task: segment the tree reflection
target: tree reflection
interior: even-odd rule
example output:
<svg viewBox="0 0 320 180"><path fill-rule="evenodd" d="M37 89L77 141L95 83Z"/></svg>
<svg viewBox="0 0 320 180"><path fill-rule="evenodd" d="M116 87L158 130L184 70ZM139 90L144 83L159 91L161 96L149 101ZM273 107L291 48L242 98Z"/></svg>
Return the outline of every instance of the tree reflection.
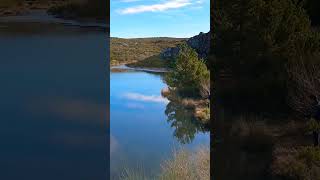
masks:
<svg viewBox="0 0 320 180"><path fill-rule="evenodd" d="M165 113L168 117L167 122L172 124L170 126L175 128L173 135L177 138L180 143L185 144L191 143L195 137L196 133L203 133L209 131L209 128L207 127L194 117L193 111L192 110L185 107L176 102L172 101L171 101L167 104L166 108Z"/></svg>

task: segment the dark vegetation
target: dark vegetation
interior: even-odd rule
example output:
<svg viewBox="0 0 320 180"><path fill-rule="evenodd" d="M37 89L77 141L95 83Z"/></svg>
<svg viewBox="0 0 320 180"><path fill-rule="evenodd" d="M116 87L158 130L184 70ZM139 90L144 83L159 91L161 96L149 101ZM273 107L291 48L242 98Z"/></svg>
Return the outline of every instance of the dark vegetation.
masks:
<svg viewBox="0 0 320 180"><path fill-rule="evenodd" d="M320 5L320 1L316 0L306 0L305 3L305 9L306 9L308 14L310 17L311 21L314 26L319 26L320 24L320 14L319 9Z"/></svg>
<svg viewBox="0 0 320 180"><path fill-rule="evenodd" d="M111 65L130 64L129 66L142 67L157 67L161 68L169 66L169 60L163 59L159 57L160 52L169 47L174 47L186 40L185 39L175 38L162 38L139 38L131 39L115 38L111 38L110 53Z"/></svg>
<svg viewBox="0 0 320 180"><path fill-rule="evenodd" d="M311 135L319 135L319 93L320 81L319 77L320 53L320 35L317 29L317 11L320 7L316 5L317 1L279 0L231 0L229 1L215 1L212 20L212 35L213 41L209 63L213 70L215 112L214 127L214 155L213 161L217 165L213 167L215 179L243 179L316 180L320 178L319 173L320 163L319 150Z"/></svg>
<svg viewBox="0 0 320 180"><path fill-rule="evenodd" d="M109 21L109 15L108 10L110 7L109 2L104 0L0 0L0 15L13 15L22 14L30 10L35 9L44 9L48 11L48 13L64 18L70 18L75 19L86 18L102 20L106 20Z"/></svg>
<svg viewBox="0 0 320 180"><path fill-rule="evenodd" d="M275 0L269 1L259 0L257 1L244 0L238 1L219 2L223 8L216 13L217 18L214 22L215 26L215 44L213 49L215 57L216 75L219 76L222 70L228 73L232 78L233 86L237 88L236 95L227 97L242 100L244 99L253 105L259 105L268 104L271 96L280 107L284 107L286 103L286 97L288 90L287 86L288 78L287 67L293 64L297 63L299 57L305 57L310 55L316 51L319 45L319 37L318 33L312 30L310 21L301 4L288 0Z"/></svg>
<svg viewBox="0 0 320 180"><path fill-rule="evenodd" d="M17 15L22 14L34 9L47 9L53 6L61 5L62 4L66 2L68 0L1 0L0 3L0 15L6 15L4 16L13 15Z"/></svg>
<svg viewBox="0 0 320 180"><path fill-rule="evenodd" d="M212 160L217 163L213 168L216 179L272 179L315 180L320 178L319 173L320 164L319 153L319 147L315 146L311 134L319 134L319 119L317 115L320 80L319 72L320 58L320 36L316 27L319 16L315 10L320 8L315 1L279 0L233 0L229 1L216 1L213 13L212 35L213 41L209 63L213 70L214 92L214 100L216 106L214 126L215 142L213 147L215 155Z"/></svg>
<svg viewBox="0 0 320 180"><path fill-rule="evenodd" d="M109 11L110 5L108 1L102 0L87 0L83 1L79 0L80 1L66 1L65 3L55 6L51 7L48 11L50 13L61 17L68 18L93 18L103 20L107 20L108 23L109 21Z"/></svg>

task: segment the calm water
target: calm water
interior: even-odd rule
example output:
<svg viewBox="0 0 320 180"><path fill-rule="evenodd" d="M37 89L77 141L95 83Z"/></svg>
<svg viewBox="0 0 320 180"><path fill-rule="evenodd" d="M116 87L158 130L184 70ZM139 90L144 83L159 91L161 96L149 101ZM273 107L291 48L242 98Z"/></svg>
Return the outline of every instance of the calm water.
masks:
<svg viewBox="0 0 320 180"><path fill-rule="evenodd" d="M110 77L110 90L111 148L111 174L114 180L117 178L124 168L134 170L138 168L143 169L148 174L154 175L159 173L160 165L162 161L171 157L173 150L183 147L190 149L195 149L201 145L209 146L209 134L196 120L192 119L190 113L176 104L169 103L166 99L162 98L160 93L162 88L167 86L163 82L160 74L154 74L138 71L126 72L111 72Z"/></svg>
<svg viewBox="0 0 320 180"><path fill-rule="evenodd" d="M106 70L108 66L108 51L107 35L104 30L97 28L87 28L73 27L50 23L8 22L0 23L0 78L1 88L0 100L0 180L19 180L23 179L42 180L92 180L107 179L109 144L107 115L109 92L108 74Z"/></svg>

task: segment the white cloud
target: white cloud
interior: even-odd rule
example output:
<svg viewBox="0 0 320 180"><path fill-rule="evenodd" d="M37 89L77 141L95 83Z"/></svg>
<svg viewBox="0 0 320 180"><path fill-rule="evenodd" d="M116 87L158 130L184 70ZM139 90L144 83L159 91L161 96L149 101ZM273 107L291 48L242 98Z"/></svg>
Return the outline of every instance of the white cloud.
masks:
<svg viewBox="0 0 320 180"><path fill-rule="evenodd" d="M145 95L137 93L127 93L122 96L124 97L131 100L140 101L148 102L161 103L168 103L169 101L165 98L164 98L161 96L150 95L150 96Z"/></svg>
<svg viewBox="0 0 320 180"><path fill-rule="evenodd" d="M196 4L200 4L204 3L204 0L199 0L195 1Z"/></svg>
<svg viewBox="0 0 320 180"><path fill-rule="evenodd" d="M154 12L165 11L171 9L176 9L191 5L192 4L191 0L167 0L162 3L147 5L140 5L127 8L119 10L119 13L122 14L133 14L145 12Z"/></svg>
<svg viewBox="0 0 320 180"><path fill-rule="evenodd" d="M128 3L133 2L137 2L142 0L120 0L120 2Z"/></svg>

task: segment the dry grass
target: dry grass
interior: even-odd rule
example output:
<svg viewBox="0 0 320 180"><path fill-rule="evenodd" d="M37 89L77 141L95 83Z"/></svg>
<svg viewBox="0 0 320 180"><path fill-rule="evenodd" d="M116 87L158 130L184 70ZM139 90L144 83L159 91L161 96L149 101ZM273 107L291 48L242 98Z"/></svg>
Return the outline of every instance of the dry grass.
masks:
<svg viewBox="0 0 320 180"><path fill-rule="evenodd" d="M131 170L125 169L120 178L122 180L181 180L210 180L210 151L208 147L200 146L194 153L185 149L182 149L178 151L174 151L172 160L171 158L163 162L161 165L162 170L159 176L155 177L149 177L145 174L143 169L139 168L133 171Z"/></svg>
<svg viewBox="0 0 320 180"><path fill-rule="evenodd" d="M200 120L205 124L209 123L210 121L210 108L208 107L198 107L200 108L195 108L195 117Z"/></svg>
<svg viewBox="0 0 320 180"><path fill-rule="evenodd" d="M206 180L210 179L210 152L208 148L206 148L202 147L201 149L200 147L196 153L195 157L196 157L195 161L196 171L197 176L202 180Z"/></svg>
<svg viewBox="0 0 320 180"><path fill-rule="evenodd" d="M172 179L172 180L177 179L182 179L189 180L196 179L195 176L195 172L194 174L195 169L193 169L193 163L191 159L190 160L191 153L185 150L182 150L178 152L174 152L174 156L172 160L167 160L161 165L162 167L162 172L159 179L163 180L167 180Z"/></svg>
<svg viewBox="0 0 320 180"><path fill-rule="evenodd" d="M201 122L205 124L209 124L210 122L210 102L208 99L198 98L184 98L178 95L174 89L170 88L164 88L166 89L162 89L161 93L163 97L165 97L170 101L175 102L180 105L187 109L192 110L193 110L194 117L201 121Z"/></svg>
<svg viewBox="0 0 320 180"><path fill-rule="evenodd" d="M111 56L110 54L111 65L118 64L131 63L147 59L147 61L143 63L144 65L148 64L148 60L156 60L150 64L156 64L163 63L160 61L155 61L158 59L157 55L166 48L170 47L174 47L182 42L186 39L174 38L143 38L131 39L115 38L111 38L110 44L110 48Z"/></svg>
<svg viewBox="0 0 320 180"><path fill-rule="evenodd" d="M150 180L152 179L145 174L147 173L145 173L143 168L139 167L138 169L132 170L131 170L127 168L125 168L120 177L121 180Z"/></svg>
<svg viewBox="0 0 320 180"><path fill-rule="evenodd" d="M209 148L201 147L194 153L192 153L186 150L181 150L177 152L174 153L174 159L165 161L162 165L162 172L159 179L162 180L195 180L193 179L202 180L209 180L210 178L210 152Z"/></svg>
<svg viewBox="0 0 320 180"><path fill-rule="evenodd" d="M272 175L280 177L284 179L301 180L320 180L320 148L310 147L290 148L278 147L274 152L274 159L271 167Z"/></svg>

